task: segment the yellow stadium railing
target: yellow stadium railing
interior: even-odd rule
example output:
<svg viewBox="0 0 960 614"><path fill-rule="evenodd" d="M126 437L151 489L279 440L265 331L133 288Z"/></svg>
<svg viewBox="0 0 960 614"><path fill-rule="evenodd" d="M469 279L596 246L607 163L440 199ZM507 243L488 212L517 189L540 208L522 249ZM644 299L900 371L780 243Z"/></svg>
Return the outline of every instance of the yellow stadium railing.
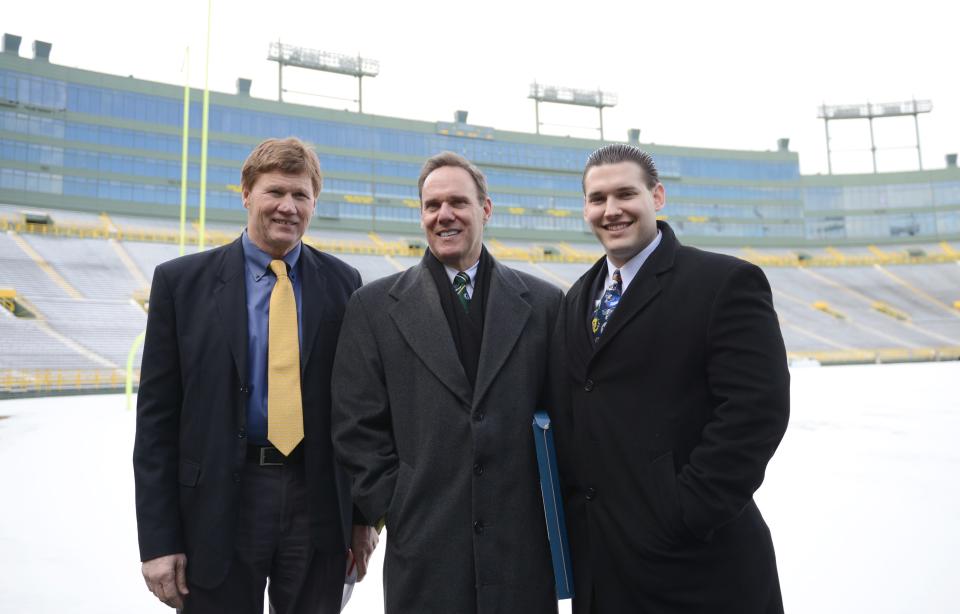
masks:
<svg viewBox="0 0 960 614"><path fill-rule="evenodd" d="M845 255L833 249L828 256L790 255L766 255L746 247L744 259L764 267L857 267L900 264L931 264L960 262L960 251L931 254L874 251L871 255ZM0 215L0 230L11 230L21 233L80 238L125 240L129 241L179 244L180 236L177 230L120 227L104 225L62 224L34 224ZM377 243L354 240L325 239L307 235L305 241L316 248L333 253L386 256L403 256L420 257L423 247L413 246L404 240ZM583 251L573 249L559 242L558 249L545 250L537 246L523 247L491 246L491 251L497 259L539 262L579 263L588 264L595 262L601 255L599 248ZM236 238L236 233L206 230L204 244L213 246L226 244ZM195 230L185 236L186 244L198 245L198 234Z"/></svg>
<svg viewBox="0 0 960 614"><path fill-rule="evenodd" d="M882 301L873 301L871 304L871 308L880 313L901 321L909 321L910 319L908 315L902 311L897 309Z"/></svg>
<svg viewBox="0 0 960 614"><path fill-rule="evenodd" d="M847 319L846 315L834 309L825 301L820 300L815 302L811 306L814 308L835 318L843 320Z"/></svg>
<svg viewBox="0 0 960 614"><path fill-rule="evenodd" d="M0 393L25 393L38 392L45 393L96 390L123 390L126 375L122 369L97 370L21 369L0 370ZM139 383L139 370L134 371L134 379Z"/></svg>
<svg viewBox="0 0 960 614"><path fill-rule="evenodd" d="M125 241L179 244L179 232L173 230L129 228L71 224L30 224L0 216L0 230L12 230L19 233L24 233L75 238L102 239L111 238ZM401 240L391 242L381 241L377 243L354 240L342 240L319 238L308 234L304 239L306 243L323 251L335 253L362 255L421 257L424 247ZM600 257L600 253L544 253L542 248L501 247L491 250L497 258L508 260L518 260L546 262L591 263ZM205 243L214 246L228 243L236 238L236 234L208 230L205 234ZM198 235L195 231L186 235L186 244L198 245Z"/></svg>
<svg viewBox="0 0 960 614"><path fill-rule="evenodd" d="M855 350L832 350L801 352L788 352L788 359L792 362L807 360L814 360L824 365L888 363L913 362L948 361L960 359L960 346L943 346L941 347L915 348L886 348Z"/></svg>
<svg viewBox="0 0 960 614"><path fill-rule="evenodd" d="M960 262L960 252L953 254L928 254L921 256L895 252L890 252L883 255L857 256L848 255L824 257L814 256L810 257L790 256L768 256L752 254L742 257L746 260L763 267L805 267L810 268L833 267L862 267L878 265L921 264L934 264Z"/></svg>
<svg viewBox="0 0 960 614"><path fill-rule="evenodd" d="M16 313L16 292L11 289L0 289L0 306L12 313Z"/></svg>

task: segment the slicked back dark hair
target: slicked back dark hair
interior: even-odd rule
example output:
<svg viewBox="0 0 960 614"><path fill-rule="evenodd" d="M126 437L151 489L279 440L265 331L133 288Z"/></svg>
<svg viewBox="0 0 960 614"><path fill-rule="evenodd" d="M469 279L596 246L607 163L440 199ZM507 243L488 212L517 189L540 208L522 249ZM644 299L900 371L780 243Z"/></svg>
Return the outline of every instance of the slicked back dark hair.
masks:
<svg viewBox="0 0 960 614"><path fill-rule="evenodd" d="M594 151L588 158L582 177L582 188L585 194L585 177L590 169L597 166L612 164L628 161L636 164L642 169L647 188L652 189L659 183L659 175L654 161L651 155L639 148L628 144L617 143L604 146Z"/></svg>
<svg viewBox="0 0 960 614"><path fill-rule="evenodd" d="M422 190L427 177L435 170L445 167L454 167L464 169L471 177L477 189L478 202L482 207L488 195L486 178L481 170L466 158L454 152L444 151L429 158L422 167L418 181L418 190L422 205Z"/></svg>

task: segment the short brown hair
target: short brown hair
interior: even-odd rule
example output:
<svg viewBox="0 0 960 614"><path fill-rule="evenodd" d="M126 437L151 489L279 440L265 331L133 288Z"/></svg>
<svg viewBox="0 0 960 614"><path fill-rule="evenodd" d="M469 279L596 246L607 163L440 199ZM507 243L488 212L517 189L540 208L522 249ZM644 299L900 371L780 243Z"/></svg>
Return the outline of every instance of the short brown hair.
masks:
<svg viewBox="0 0 960 614"><path fill-rule="evenodd" d="M418 191L421 202L423 186L428 176L434 171L440 168L449 166L461 168L468 172L475 184L479 203L482 207L484 201L488 198L487 182L485 177L480 169L466 158L454 152L445 151L428 158L421 169L418 181Z"/></svg>
<svg viewBox="0 0 960 614"><path fill-rule="evenodd" d="M257 179L263 174L276 171L288 174L299 174L306 173L310 178L314 192L314 199L319 195L322 185L322 177L319 160L315 151L295 136L283 139L270 138L260 143L249 155L243 164L241 176L241 187L244 192L251 190Z"/></svg>
<svg viewBox="0 0 960 614"><path fill-rule="evenodd" d="M620 143L604 146L594 151L589 157L583 172L582 181L582 188L585 194L585 178L588 171L595 166L618 163L628 161L636 164L643 170L647 189L652 189L660 182L657 168L651 155L637 147Z"/></svg>

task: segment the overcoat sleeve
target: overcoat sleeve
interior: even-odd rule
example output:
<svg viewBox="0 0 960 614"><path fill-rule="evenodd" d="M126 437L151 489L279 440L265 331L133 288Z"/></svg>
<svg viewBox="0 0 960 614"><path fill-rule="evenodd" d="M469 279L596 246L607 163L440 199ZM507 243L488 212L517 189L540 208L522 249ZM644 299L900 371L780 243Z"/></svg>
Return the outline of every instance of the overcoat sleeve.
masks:
<svg viewBox="0 0 960 614"><path fill-rule="evenodd" d="M180 521L178 473L180 411L182 400L182 392L175 306L172 294L162 266L155 270L152 284L137 403L136 430L133 459L139 544L142 562L168 554L184 552Z"/></svg>
<svg viewBox="0 0 960 614"><path fill-rule="evenodd" d="M789 414L789 376L784 345L768 282L760 268L745 262L733 268L715 296L708 322L706 361L707 379L713 405L711 417L703 429L702 438L678 476L680 500L686 525L701 539L709 539L713 530L736 517L750 501L762 482L766 466L784 436Z"/></svg>
<svg viewBox="0 0 960 614"><path fill-rule="evenodd" d="M372 523L385 516L394 492L399 465L392 428L391 411L385 379L383 361L369 316L358 292L353 294L347 306L339 339L332 377L332 430L335 452L340 463L350 477L353 502L366 520Z"/></svg>

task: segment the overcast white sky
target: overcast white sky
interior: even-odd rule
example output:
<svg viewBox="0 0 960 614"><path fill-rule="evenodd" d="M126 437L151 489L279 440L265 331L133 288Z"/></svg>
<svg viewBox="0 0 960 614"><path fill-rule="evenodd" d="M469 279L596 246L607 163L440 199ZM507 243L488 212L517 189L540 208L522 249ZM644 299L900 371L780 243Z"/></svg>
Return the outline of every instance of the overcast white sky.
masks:
<svg viewBox="0 0 960 614"><path fill-rule="evenodd" d="M960 86L956 27L959 11L955 2L916 0L903 4L843 0L791 2L736 0L727 1L595 2L488 0L478 3L394 0L323 2L214 0L209 79L211 90L233 92L237 77L253 78L253 96L277 98L277 67L265 59L270 40L379 59L381 75L364 81L364 107L366 112L432 121L451 119L454 109L468 109L470 123L531 132L535 126L533 103L527 96L530 82L607 90L619 94L619 105L604 112L606 138L625 139L628 127L641 128L641 142L743 149L774 149L778 137L789 137L805 174L827 172L823 124L816 116L817 105L931 99L935 110L919 119L925 168L942 168L945 153L960 151ZM204 0L97 0L74 2L7 2L0 27L24 38L20 54L30 55L34 38L53 42L52 62L168 83L182 83L184 50L190 46L190 84L202 88L207 4ZM912 117L875 121L880 171L917 168ZM868 123L863 121L831 122L835 172L870 172ZM595 136L596 111L547 104L540 109L545 133ZM355 79L288 68L283 75L286 88L351 99L356 95ZM355 109L351 101L291 95L286 98L320 106Z"/></svg>

